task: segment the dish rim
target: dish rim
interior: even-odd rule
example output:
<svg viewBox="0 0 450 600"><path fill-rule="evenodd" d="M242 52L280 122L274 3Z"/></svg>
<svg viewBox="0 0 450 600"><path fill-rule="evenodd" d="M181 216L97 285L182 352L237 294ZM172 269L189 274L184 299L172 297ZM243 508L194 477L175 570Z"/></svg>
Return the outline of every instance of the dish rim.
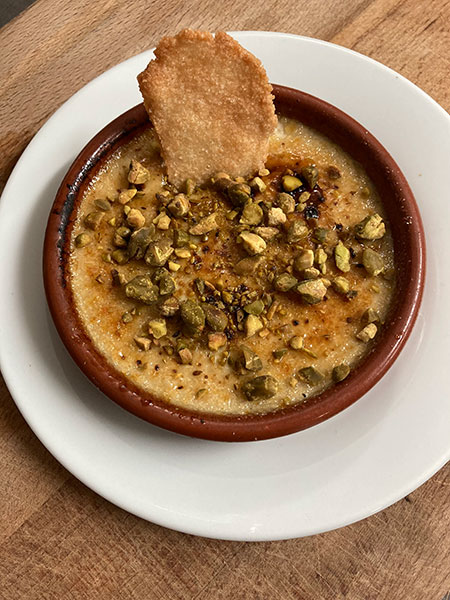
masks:
<svg viewBox="0 0 450 600"><path fill-rule="evenodd" d="M195 413L160 400L131 383L121 374L97 351L80 321L71 296L67 266L69 235L66 239L66 230L73 222L78 200L91 171L134 131L148 123L148 117L142 104L135 106L112 121L89 141L70 167L60 186L50 213L45 236L43 259L44 284L48 305L60 337L77 365L100 390L122 407L150 423L184 435L218 441L247 441L268 439L290 434L315 425L340 412L355 402L377 383L395 361L411 333L422 299L425 275L425 237L419 211L411 190L400 169L388 152L364 127L344 112L323 100L289 87L273 85L277 108L287 116L298 116L298 109L307 109L300 120L329 137L363 165L380 193L383 186L393 191L400 208L395 218L408 224L402 226L406 236L402 243L409 244L410 252L403 261L410 274L403 274L402 284L396 295L396 309L379 335L379 339L368 354L345 381L329 388L305 404L297 404L265 415L216 415L205 413ZM365 164L369 156L376 161ZM354 152L348 150L348 145L353 146ZM394 237L394 245L400 243Z"/></svg>

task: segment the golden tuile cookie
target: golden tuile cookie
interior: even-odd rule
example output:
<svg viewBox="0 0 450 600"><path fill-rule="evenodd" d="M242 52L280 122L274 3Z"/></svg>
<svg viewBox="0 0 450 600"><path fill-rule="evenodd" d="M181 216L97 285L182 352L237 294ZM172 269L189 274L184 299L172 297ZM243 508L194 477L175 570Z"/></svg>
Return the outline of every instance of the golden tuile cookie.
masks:
<svg viewBox="0 0 450 600"><path fill-rule="evenodd" d="M138 77L138 81L146 109L159 137L169 180L178 187L189 178L201 184L217 172L226 172L232 177L249 175L263 167L268 152L269 138L277 124L271 86L261 62L224 32L219 32L214 36L208 32L195 31L186 29L173 37L163 37L155 51L156 57Z"/></svg>

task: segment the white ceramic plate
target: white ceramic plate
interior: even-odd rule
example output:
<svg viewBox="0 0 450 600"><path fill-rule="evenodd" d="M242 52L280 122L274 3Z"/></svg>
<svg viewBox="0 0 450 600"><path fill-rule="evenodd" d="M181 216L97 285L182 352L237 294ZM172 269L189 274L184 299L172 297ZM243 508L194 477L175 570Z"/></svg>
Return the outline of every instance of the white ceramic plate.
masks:
<svg viewBox="0 0 450 600"><path fill-rule="evenodd" d="M450 255L448 180L450 169L450 117L418 88L386 67L354 52L317 40L276 33L246 32L234 36L263 61L272 82L296 87L331 102L364 124L390 151L409 180L422 213L428 244L428 266L425 296L415 329L399 359L377 386L350 408L314 428L280 439L251 443L217 443L187 438L158 429L124 411L94 388L71 361L53 326L45 302L41 271L42 244L48 214L60 181L80 149L108 122L140 101L135 77L151 58L151 51L135 57L100 75L63 105L41 129L23 154L11 176L0 203L0 303L0 363L7 385L24 417L45 446L74 475L105 498L136 515L171 528L203 536L241 540L268 540L305 536L344 526L381 510L419 486L446 462L450 455L449 357Z"/></svg>

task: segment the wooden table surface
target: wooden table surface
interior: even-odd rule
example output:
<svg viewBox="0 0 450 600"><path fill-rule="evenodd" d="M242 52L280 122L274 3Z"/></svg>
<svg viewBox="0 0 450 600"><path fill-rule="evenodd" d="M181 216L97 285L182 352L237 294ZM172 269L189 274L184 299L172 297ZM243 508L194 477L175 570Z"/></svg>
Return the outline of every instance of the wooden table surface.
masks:
<svg viewBox="0 0 450 600"><path fill-rule="evenodd" d="M406 600L441 600L450 596L450 465L445 467L418 490L381 513L344 529L304 539L280 542L242 543L203 539L174 532L136 518L100 498L63 469L34 436L16 408L3 382L0 386L0 461L2 477L0 500L0 599L136 598L140 599L297 599ZM264 3L236 0L220 3L213 0L164 0L40 0L0 31L0 190L30 138L62 103L87 82L111 66L154 45L162 35L173 33L184 27L214 30L274 30L316 37L349 47L384 63L411 79L448 110L450 106L450 2L446 0L268 0Z"/></svg>

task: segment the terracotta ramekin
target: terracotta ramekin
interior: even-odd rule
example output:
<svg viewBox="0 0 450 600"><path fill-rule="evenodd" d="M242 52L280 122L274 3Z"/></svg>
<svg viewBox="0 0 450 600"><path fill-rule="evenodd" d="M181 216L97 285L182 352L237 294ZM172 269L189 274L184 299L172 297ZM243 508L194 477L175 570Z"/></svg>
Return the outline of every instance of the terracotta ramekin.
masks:
<svg viewBox="0 0 450 600"><path fill-rule="evenodd" d="M408 183L391 156L369 132L351 117L324 101L294 89L273 85L277 113L296 118L329 137L362 164L375 185L383 202L393 235L397 270L397 288L390 313L370 353L345 381L327 390L309 402L260 416L218 416L182 410L160 400L149 393L144 393L118 373L95 348L82 326L74 306L68 266L70 233L84 189L108 155L140 129L150 126L147 114L142 104L131 109L108 125L89 142L76 159L61 183L49 217L45 238L43 260L44 281L48 304L57 329L67 349L84 374L106 395L128 411L157 426L189 436L220 441L246 441L266 439L290 434L312 426L338 413L356 401L378 382L397 358L413 327L421 301L425 272L425 240L420 214Z"/></svg>

